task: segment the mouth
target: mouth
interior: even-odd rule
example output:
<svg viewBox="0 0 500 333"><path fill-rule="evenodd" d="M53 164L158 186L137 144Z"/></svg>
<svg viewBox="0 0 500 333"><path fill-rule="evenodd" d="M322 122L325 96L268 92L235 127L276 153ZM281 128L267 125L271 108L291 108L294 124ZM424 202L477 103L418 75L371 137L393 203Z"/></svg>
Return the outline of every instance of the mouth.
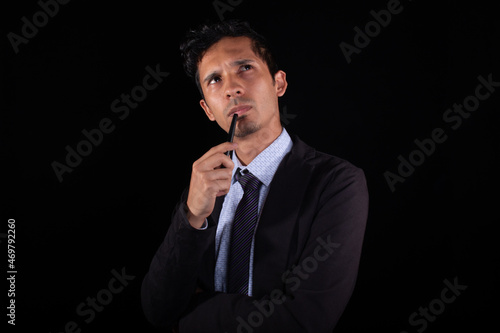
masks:
<svg viewBox="0 0 500 333"><path fill-rule="evenodd" d="M246 105L241 105L239 106L234 107L229 111L228 116L228 117L232 117L233 114L238 114L238 117L247 112L252 108L252 106Z"/></svg>

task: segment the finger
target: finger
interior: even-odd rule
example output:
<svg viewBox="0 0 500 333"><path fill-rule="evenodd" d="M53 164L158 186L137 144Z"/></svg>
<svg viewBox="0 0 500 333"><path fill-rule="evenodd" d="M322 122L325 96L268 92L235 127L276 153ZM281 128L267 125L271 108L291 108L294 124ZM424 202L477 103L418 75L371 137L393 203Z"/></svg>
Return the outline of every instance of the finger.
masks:
<svg viewBox="0 0 500 333"><path fill-rule="evenodd" d="M231 183L229 182L231 181L222 181L218 180L217 182L219 187L219 189L217 193L216 192L216 197L223 196L221 195L225 195L229 192Z"/></svg>
<svg viewBox="0 0 500 333"><path fill-rule="evenodd" d="M233 150L237 147L236 143L225 142L213 147L202 156L198 161L201 161L215 154L222 153L224 153L228 151Z"/></svg>
<svg viewBox="0 0 500 333"><path fill-rule="evenodd" d="M224 168L220 169L215 169L208 171L205 172L205 174L206 180L210 181L221 180L230 180L232 177L232 169L227 168Z"/></svg>
<svg viewBox="0 0 500 333"><path fill-rule="evenodd" d="M197 166L197 169L201 171L207 171L211 170L218 169L222 166L228 169L232 170L234 166L234 164L231 159L231 158L224 154L220 152L209 156L202 161L201 160Z"/></svg>
<svg viewBox="0 0 500 333"><path fill-rule="evenodd" d="M217 180L209 181L205 182L204 186L203 187L203 191L208 197L213 198L228 193L231 185L231 180L229 179L225 179L227 180Z"/></svg>
<svg viewBox="0 0 500 333"><path fill-rule="evenodd" d="M225 195L229 192L229 189L221 191L219 191L216 195L216 197L219 197Z"/></svg>

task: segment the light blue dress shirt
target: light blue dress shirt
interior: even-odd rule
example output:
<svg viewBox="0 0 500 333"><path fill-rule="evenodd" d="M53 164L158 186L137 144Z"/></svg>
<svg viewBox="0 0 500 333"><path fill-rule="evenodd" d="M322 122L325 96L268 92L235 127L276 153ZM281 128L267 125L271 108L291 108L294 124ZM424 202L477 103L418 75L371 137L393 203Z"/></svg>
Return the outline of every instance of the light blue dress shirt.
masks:
<svg viewBox="0 0 500 333"><path fill-rule="evenodd" d="M232 174L232 184L229 191L226 195L223 203L216 232L215 254L216 258L215 275L215 291L226 292L227 288L226 281L227 266L232 225L237 206L243 195L243 190L239 182L237 182L234 176L237 169L243 170L247 169L256 177L260 180L262 184L260 188L259 196L258 213L259 217L268 193L270 184L279 165L286 154L292 149L293 143L287 131L283 128L282 133L269 146L253 159L249 165L243 166L234 153L233 156L233 161L235 165ZM254 239L252 239L249 268L249 278L248 295L252 297L253 282ZM258 222L257 220L256 230L258 227Z"/></svg>

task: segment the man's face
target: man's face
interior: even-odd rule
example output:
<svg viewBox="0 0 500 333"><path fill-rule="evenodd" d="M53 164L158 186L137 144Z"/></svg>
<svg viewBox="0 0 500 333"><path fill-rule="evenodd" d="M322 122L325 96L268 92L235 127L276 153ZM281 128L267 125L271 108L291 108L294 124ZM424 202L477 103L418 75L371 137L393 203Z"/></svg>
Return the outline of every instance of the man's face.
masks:
<svg viewBox="0 0 500 333"><path fill-rule="evenodd" d="M210 47L205 53L198 66L200 84L205 98L199 102L211 121L216 121L223 130L228 131L234 113L239 114L235 134L236 138L244 138L263 129L267 132L281 130L279 115L278 98L284 94L287 86L286 75L282 70L276 73L273 80L266 63L252 50L252 42L250 38L244 37L225 37Z"/></svg>

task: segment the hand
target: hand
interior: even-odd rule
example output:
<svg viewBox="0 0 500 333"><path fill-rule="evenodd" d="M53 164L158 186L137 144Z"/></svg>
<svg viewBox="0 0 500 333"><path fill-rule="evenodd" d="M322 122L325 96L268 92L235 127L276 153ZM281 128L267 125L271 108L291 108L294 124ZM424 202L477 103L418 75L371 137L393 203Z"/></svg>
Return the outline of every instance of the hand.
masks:
<svg viewBox="0 0 500 333"><path fill-rule="evenodd" d="M205 220L212 212L214 208L216 197L224 195L228 193L231 183L232 172L234 164L230 158L224 154L227 151L234 150L238 144L226 142L212 148L199 159L193 163L187 205L188 208L187 217L191 225L195 228L200 228L203 224Z"/></svg>

